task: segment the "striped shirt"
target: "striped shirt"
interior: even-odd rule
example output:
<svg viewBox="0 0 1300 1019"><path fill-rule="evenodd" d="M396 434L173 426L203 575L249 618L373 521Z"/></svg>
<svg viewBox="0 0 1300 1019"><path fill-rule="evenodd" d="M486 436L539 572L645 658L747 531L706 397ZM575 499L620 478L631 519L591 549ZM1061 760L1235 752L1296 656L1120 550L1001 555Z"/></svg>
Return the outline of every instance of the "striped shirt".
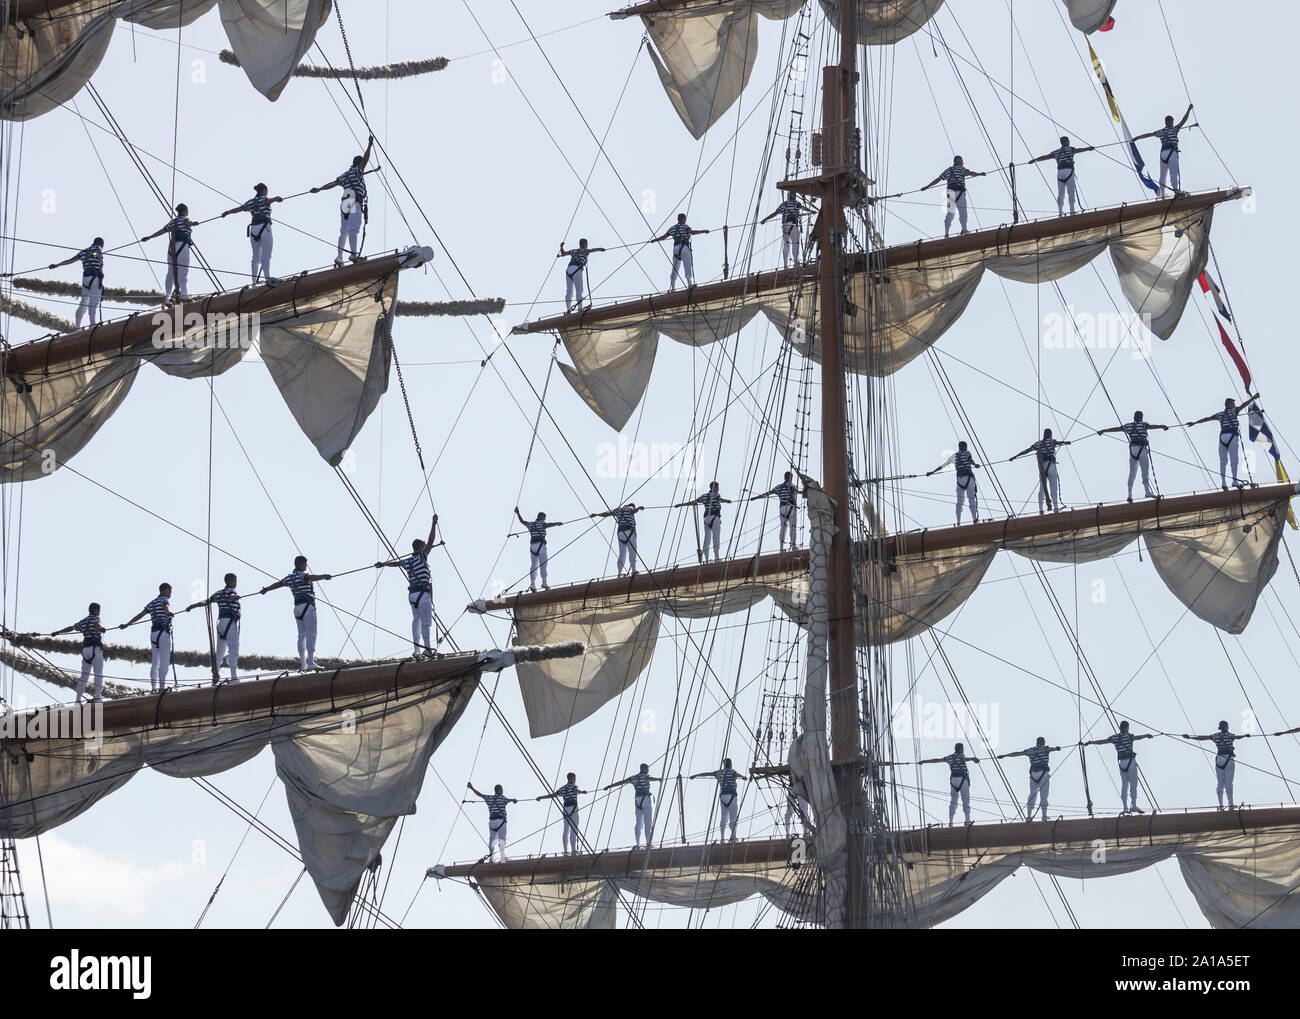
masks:
<svg viewBox="0 0 1300 1019"><path fill-rule="evenodd" d="M572 249L568 249L565 253L570 256L569 267L585 267L591 252L589 248L579 247Z"/></svg>
<svg viewBox="0 0 1300 1019"><path fill-rule="evenodd" d="M958 450L953 456L953 461L955 465L957 477L964 478L973 476L972 468L973 460L973 456L969 450Z"/></svg>
<svg viewBox="0 0 1300 1019"><path fill-rule="evenodd" d="M1050 748L1036 745L1024 751L1029 761L1031 773L1048 771L1049 765Z"/></svg>
<svg viewBox="0 0 1300 1019"><path fill-rule="evenodd" d="M294 604L314 604L314 583L307 579L308 575L305 571L296 569L282 579L281 583L290 587L294 598Z"/></svg>
<svg viewBox="0 0 1300 1019"><path fill-rule="evenodd" d="M178 215L170 221L165 228L175 245L183 242L186 246L191 243L191 233L190 222L187 217Z"/></svg>
<svg viewBox="0 0 1300 1019"><path fill-rule="evenodd" d="M955 164L941 172L940 179L948 182L948 189L957 192L965 191L965 178L970 172L966 167Z"/></svg>
<svg viewBox="0 0 1300 1019"><path fill-rule="evenodd" d="M1217 731L1210 736L1217 749L1219 756L1234 757L1235 755L1234 745L1235 737L1231 732Z"/></svg>
<svg viewBox="0 0 1300 1019"><path fill-rule="evenodd" d="M800 209L796 200L792 196L781 203L777 209L782 215L782 224L798 223Z"/></svg>
<svg viewBox="0 0 1300 1019"><path fill-rule="evenodd" d="M1056 160L1057 169L1071 169L1075 166L1073 157L1075 152L1074 147L1066 145L1059 148L1048 155Z"/></svg>
<svg viewBox="0 0 1300 1019"><path fill-rule="evenodd" d="M630 506L623 506L615 510L613 514L619 531L626 532L635 533L636 529L635 514L635 510Z"/></svg>
<svg viewBox="0 0 1300 1019"><path fill-rule="evenodd" d="M1134 739L1133 735L1129 732L1114 733L1107 741L1116 746L1118 759L1122 761L1128 760L1134 757L1133 745Z"/></svg>
<svg viewBox="0 0 1300 1019"><path fill-rule="evenodd" d="M506 814L507 798L502 794L487 794L483 798L488 807L489 813L489 820L506 820Z"/></svg>
<svg viewBox="0 0 1300 1019"><path fill-rule="evenodd" d="M363 175L356 167L351 167L336 178L336 183L342 187L345 192L351 192L357 204L365 204L367 193Z"/></svg>
<svg viewBox="0 0 1300 1019"><path fill-rule="evenodd" d="M210 600L215 601L218 606L218 618L228 618L238 621L241 617L240 597L233 587L226 586L214 594Z"/></svg>
<svg viewBox="0 0 1300 1019"><path fill-rule="evenodd" d="M106 629L102 624L99 615L90 614L74 625L73 629L81 632L83 636L83 647L102 647L102 636Z"/></svg>
<svg viewBox="0 0 1300 1019"><path fill-rule="evenodd" d="M558 791L562 797L562 804L566 807L576 807L578 804L578 788L576 783L566 782Z"/></svg>
<svg viewBox="0 0 1300 1019"><path fill-rule="evenodd" d="M265 196L257 195L242 204L241 209L252 214L252 225L270 224L271 220L271 200Z"/></svg>
<svg viewBox="0 0 1300 1019"><path fill-rule="evenodd" d="M160 595L145 606L145 610L151 616L151 632L158 631L164 631L171 633L172 612L170 610L168 597Z"/></svg>
<svg viewBox="0 0 1300 1019"><path fill-rule="evenodd" d="M710 491L697 498L696 502L705 507L705 518L710 519L716 517L720 517L721 509L721 494Z"/></svg>
<svg viewBox="0 0 1300 1019"><path fill-rule="evenodd" d="M94 276L102 279L103 273L103 249L98 245L93 245L77 253L76 257L81 260L83 267L83 276Z"/></svg>
<svg viewBox="0 0 1300 1019"><path fill-rule="evenodd" d="M650 790L651 784L649 775L638 772L629 780L634 789L636 801L640 801L651 794Z"/></svg>
<svg viewBox="0 0 1300 1019"><path fill-rule="evenodd" d="M778 496L780 505L796 505L797 486L783 481L772 489L770 493Z"/></svg>
<svg viewBox="0 0 1300 1019"><path fill-rule="evenodd" d="M1221 423L1221 434L1231 434L1235 436L1240 434L1240 427L1238 416L1244 408L1235 406L1212 415Z"/></svg>
<svg viewBox="0 0 1300 1019"><path fill-rule="evenodd" d="M1176 126L1170 126L1159 129L1155 132L1161 143L1161 151L1171 150L1176 152L1179 151L1178 142L1178 136L1180 128Z"/></svg>
<svg viewBox="0 0 1300 1019"><path fill-rule="evenodd" d="M724 768L718 770L713 773L719 784L719 791L721 795L728 795L735 796L737 792L737 772L732 768Z"/></svg>
<svg viewBox="0 0 1300 1019"><path fill-rule="evenodd" d="M1130 445L1144 447L1148 445L1148 423L1144 421L1134 421L1120 426L1129 439Z"/></svg>
<svg viewBox="0 0 1300 1019"><path fill-rule="evenodd" d="M667 231L668 236L673 240L675 248L685 247L690 248L691 229L687 224L683 223L676 224Z"/></svg>
<svg viewBox="0 0 1300 1019"><path fill-rule="evenodd" d="M1057 462L1056 455L1057 440L1053 438L1044 438L1034 443L1030 448L1040 454L1043 464L1054 464Z"/></svg>
<svg viewBox="0 0 1300 1019"><path fill-rule="evenodd" d="M527 527L530 537L530 544L539 544L543 545L547 543L546 533L547 529L546 522L539 518L527 523Z"/></svg>
<svg viewBox="0 0 1300 1019"><path fill-rule="evenodd" d="M966 762L967 758L963 755L954 753L943 758L950 768L950 777L969 778Z"/></svg>
<svg viewBox="0 0 1300 1019"><path fill-rule="evenodd" d="M428 562L428 551L413 552L413 553L403 559L401 563L408 576L408 591L413 592L432 592L431 577Z"/></svg>

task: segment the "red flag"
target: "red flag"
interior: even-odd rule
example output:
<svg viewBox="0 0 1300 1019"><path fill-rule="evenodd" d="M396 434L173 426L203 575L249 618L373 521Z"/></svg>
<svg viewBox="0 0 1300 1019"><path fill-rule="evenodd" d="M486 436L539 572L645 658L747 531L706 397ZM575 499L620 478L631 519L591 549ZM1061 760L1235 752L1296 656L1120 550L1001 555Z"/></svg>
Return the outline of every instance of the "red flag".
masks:
<svg viewBox="0 0 1300 1019"><path fill-rule="evenodd" d="M1217 285L1209 278L1207 273L1203 271L1198 277L1198 282L1203 292L1211 295L1221 316L1228 321L1233 321L1232 317L1228 310Z"/></svg>
<svg viewBox="0 0 1300 1019"><path fill-rule="evenodd" d="M1108 17L1107 21L1101 26L1099 27L1098 31L1103 32L1107 32L1111 30L1115 27L1115 19L1113 17Z"/></svg>
<svg viewBox="0 0 1300 1019"><path fill-rule="evenodd" d="M1243 380L1247 393L1251 392L1251 374L1243 358L1229 337L1220 320L1215 316L1215 321L1219 331L1221 342L1236 366Z"/></svg>

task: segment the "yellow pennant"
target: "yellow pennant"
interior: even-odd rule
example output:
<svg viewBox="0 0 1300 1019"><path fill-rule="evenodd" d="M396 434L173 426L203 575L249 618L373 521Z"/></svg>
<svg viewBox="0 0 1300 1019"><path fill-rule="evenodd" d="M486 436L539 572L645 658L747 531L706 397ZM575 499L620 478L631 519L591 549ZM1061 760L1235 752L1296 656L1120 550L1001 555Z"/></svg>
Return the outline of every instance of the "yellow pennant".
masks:
<svg viewBox="0 0 1300 1019"><path fill-rule="evenodd" d="M1288 483L1290 479L1280 460L1275 459L1274 461L1277 481L1281 483ZM1293 529L1299 530L1294 512L1288 502L1287 518L1288 522Z"/></svg>
<svg viewBox="0 0 1300 1019"><path fill-rule="evenodd" d="M1104 73L1100 60L1091 45L1090 41L1087 41L1090 56L1095 73L1105 92L1111 113L1114 121L1119 122L1121 117L1114 95Z"/></svg>

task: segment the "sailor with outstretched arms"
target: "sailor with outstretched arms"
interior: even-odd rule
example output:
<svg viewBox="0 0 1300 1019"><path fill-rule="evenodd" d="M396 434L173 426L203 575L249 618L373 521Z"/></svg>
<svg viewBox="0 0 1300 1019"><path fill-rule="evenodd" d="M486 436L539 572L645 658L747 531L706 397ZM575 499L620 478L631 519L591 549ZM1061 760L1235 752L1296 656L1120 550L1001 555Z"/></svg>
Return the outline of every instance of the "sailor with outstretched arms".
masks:
<svg viewBox="0 0 1300 1019"><path fill-rule="evenodd" d="M199 225L188 218L188 207L183 202L175 207L176 216L163 227L154 233L142 238L140 242L146 242L164 234L168 235L167 263L168 267L164 288L165 300L171 302L188 299L187 281L191 256L192 238L192 228Z"/></svg>
<svg viewBox="0 0 1300 1019"><path fill-rule="evenodd" d="M489 811L488 830L488 841L489 855L495 862L504 859L505 854L507 830L507 804L516 804L519 800L506 797L500 784L495 785L493 794L485 794L476 789L471 783L467 783L467 788L476 795L485 801Z"/></svg>
<svg viewBox="0 0 1300 1019"><path fill-rule="evenodd" d="M1222 491L1228 491L1225 469L1230 461L1232 472L1232 484L1237 487L1241 484L1238 479L1238 463L1240 444L1240 428L1239 415L1250 407L1260 397L1257 393L1250 396L1244 404L1238 406L1231 397L1225 399L1224 410L1193 421L1185 422L1188 427L1212 421L1218 421L1220 425L1219 444L1219 462Z"/></svg>
<svg viewBox="0 0 1300 1019"><path fill-rule="evenodd" d="M1233 786L1235 771L1235 741L1244 738L1250 738L1250 733L1235 734L1230 731L1228 721L1219 721L1218 731L1208 735L1196 735L1182 734L1182 738L1199 741L1212 741L1216 748L1215 764L1217 781L1216 788L1219 809L1223 811L1225 792L1227 800L1227 810L1235 809Z"/></svg>
<svg viewBox="0 0 1300 1019"><path fill-rule="evenodd" d="M927 473L928 477L951 465L955 467L956 487L956 524L961 525L963 502L968 503L971 515L972 523L978 523L977 484L972 470L983 466L974 461L973 456L968 450L967 441L959 441L958 449L940 465Z"/></svg>
<svg viewBox="0 0 1300 1019"><path fill-rule="evenodd" d="M1065 201L1068 193L1069 209L1072 216L1076 211L1076 195L1077 183L1075 175L1074 157L1081 153L1095 150L1095 146L1079 147L1072 147L1068 136L1061 136L1059 148L1047 154L1031 159L1030 164L1054 158L1057 168L1058 194L1058 216L1063 216Z"/></svg>
<svg viewBox="0 0 1300 1019"><path fill-rule="evenodd" d="M738 817L738 803L737 780L747 781L746 777L740 774L734 769L730 758L725 758L720 769L715 771L691 775L689 779L714 778L718 782L720 813L720 841L726 841L726 829L730 826L731 833L730 841L736 841L736 828Z"/></svg>
<svg viewBox="0 0 1300 1019"><path fill-rule="evenodd" d="M579 850L578 846L580 832L579 825L580 821L578 796L587 794L586 790L579 789L576 783L576 774L571 772L566 775L566 782L557 789L549 793L536 797L537 801L559 798L564 820L562 838L563 852L576 854Z"/></svg>
<svg viewBox="0 0 1300 1019"><path fill-rule="evenodd" d="M653 797L650 790L650 783L663 781L661 777L657 777L649 775L649 764L641 763L636 774L603 787L604 792L623 784L631 784L634 791L634 802L636 815L635 832L636 841L635 848L642 848L642 831L646 834L644 846L648 848L652 839L653 821Z"/></svg>
<svg viewBox="0 0 1300 1019"><path fill-rule="evenodd" d="M89 313L89 325L94 326L100 322L100 306L103 290L104 241L102 237L95 237L91 245L62 261L51 264L47 267L52 270L79 260L83 268L79 303L75 315L76 326L80 329L84 315Z"/></svg>
<svg viewBox="0 0 1300 1019"><path fill-rule="evenodd" d="M95 678L93 701L102 700L103 673L104 663L102 637L107 628L101 623L101 605L93 601L88 607L88 614L79 621L52 633L52 637L76 631L82 633L82 662L80 675L76 690L76 703L82 702L89 676L93 670Z"/></svg>
<svg viewBox="0 0 1300 1019"><path fill-rule="evenodd" d="M435 539L438 517L436 513L432 517L431 529L426 540L416 539L412 540L412 553L407 556L375 563L375 568L399 567L405 572L408 582L408 596L412 617L413 657L434 654L431 638L433 611L433 591L428 558Z"/></svg>
<svg viewBox="0 0 1300 1019"><path fill-rule="evenodd" d="M1050 772L1049 761L1050 753L1061 751L1059 746L1048 747L1044 737L1040 736L1033 747L1020 751L997 755L996 759L1002 759L1018 756L1026 756L1029 760L1029 792L1026 809L1026 820L1033 820L1036 802L1040 803L1042 820L1047 820L1048 798L1050 783Z"/></svg>
<svg viewBox="0 0 1300 1019"><path fill-rule="evenodd" d="M947 182L946 199L947 212L944 223L945 237L949 236L955 211L958 216L961 234L967 234L966 178L985 176L984 172L971 171L965 166L962 155L954 155L952 165L943 171L932 181L921 188L922 192L941 182Z"/></svg>
<svg viewBox="0 0 1300 1019"><path fill-rule="evenodd" d="M581 309L584 296L584 281L589 254L606 251L604 248L589 248L587 238L580 238L578 248L567 249L561 244L557 258L569 257L570 260L565 272L566 282L565 304L567 313L571 312L575 306Z"/></svg>
<svg viewBox="0 0 1300 1019"><path fill-rule="evenodd" d="M261 589L259 593L264 594L282 587L290 587L294 600L293 611L297 629L297 645L300 662L300 671L314 670L316 666L314 659L317 633L317 618L314 582L332 579L332 574L311 574L307 572L308 562L306 556L298 555L294 561L294 570L282 579Z"/></svg>
<svg viewBox="0 0 1300 1019"><path fill-rule="evenodd" d="M795 194L789 194L771 213L759 222L765 224L779 215L782 223L782 258L784 267L788 267L792 261L797 265L800 260L800 212L815 212L813 207L800 203Z"/></svg>
<svg viewBox="0 0 1300 1019"><path fill-rule="evenodd" d="M721 503L732 503L732 500L721 497L719 491L719 483L714 481L710 483L708 492L691 501L673 504L674 508L681 508L699 504L704 506L703 522L704 526L704 535L701 549L703 562L709 562L709 549L712 542L713 560L718 560L720 556Z"/></svg>
<svg viewBox="0 0 1300 1019"><path fill-rule="evenodd" d="M250 212L251 221L247 228L247 235L250 239L251 249L251 279L254 284L261 278L270 285L276 282L271 274L270 267L273 243L271 205L283 201L283 197L268 198L268 185L259 182L255 187L255 195L240 205L223 212L222 217L241 212Z"/></svg>
<svg viewBox="0 0 1300 1019"><path fill-rule="evenodd" d="M1116 747L1121 787L1121 813L1140 813L1144 812L1135 805L1139 780L1139 772L1133 745L1134 741L1153 738L1153 734L1131 734L1129 721L1121 721L1118 732L1106 738L1081 742L1081 746L1112 744Z"/></svg>
<svg viewBox="0 0 1300 1019"><path fill-rule="evenodd" d="M151 647L151 666L150 671L151 691L159 692L165 689L167 672L170 665L172 646L172 612L169 604L173 586L163 582L158 589L158 596L147 603L144 608L118 629L124 629L149 614L151 621L150 643Z"/></svg>
<svg viewBox="0 0 1300 1019"><path fill-rule="evenodd" d="M971 824L970 801L970 782L967 764L971 762L978 763L979 758L965 755L963 743L955 743L954 753L941 758L921 760L917 763L941 763L949 765L951 794L949 816L949 824L953 824L959 796L963 807L965 824Z"/></svg>
<svg viewBox="0 0 1300 1019"><path fill-rule="evenodd" d="M1145 497L1149 499L1157 496L1150 486L1150 451L1148 429L1168 430L1168 425L1149 424L1144 419L1143 411L1134 411L1134 418L1131 422L1108 428L1098 430L1096 434L1100 436L1108 433L1122 432L1127 436L1129 443L1129 468L1127 484L1127 501L1132 503L1134 481L1140 468Z"/></svg>
<svg viewBox="0 0 1300 1019"><path fill-rule="evenodd" d="M313 194L338 186L342 188L344 193L340 203L340 227L335 264L336 269L343 266L343 254L345 242L349 249L351 261L359 261L358 236L368 218L368 209L366 185L364 179L365 169L371 153L374 139L371 135L364 153L353 158L351 166L334 180L310 189Z"/></svg>
<svg viewBox="0 0 1300 1019"><path fill-rule="evenodd" d="M1071 444L1071 440L1054 440L1051 428L1044 430L1042 438L1010 458L1011 461L1031 452L1035 453L1039 469L1039 495L1038 499L1039 513L1043 513L1044 499L1048 510L1061 510L1056 451L1058 447Z"/></svg>
<svg viewBox="0 0 1300 1019"><path fill-rule="evenodd" d="M233 573L228 573L223 577L224 587L205 599L188 606L186 612L214 602L218 607L218 617L216 625L215 665L219 669L224 663L229 665L231 683L239 681L237 671L242 611L237 586L237 576Z"/></svg>
<svg viewBox="0 0 1300 1019"><path fill-rule="evenodd" d="M623 577L625 558L627 562L629 574L634 576L637 572L637 543L635 514L644 510L645 506L637 506L631 501L612 510L590 514L590 518L614 517L617 527L618 553L618 576Z"/></svg>
<svg viewBox="0 0 1300 1019"><path fill-rule="evenodd" d="M548 522L544 512L539 512L534 520L528 521L523 518L517 505L514 510L521 524L527 529L530 545L530 592L535 591L539 572L543 591L549 589L547 578L547 539L546 532L549 528L563 525L562 521Z"/></svg>
<svg viewBox="0 0 1300 1019"><path fill-rule="evenodd" d="M786 471L783 481L768 491L752 496L750 502L773 496L778 498L780 524L779 539L779 550L784 551L787 532L789 532L790 546L793 550L795 543L795 516L799 491L798 485L793 480L794 476L792 472Z"/></svg>
<svg viewBox="0 0 1300 1019"><path fill-rule="evenodd" d="M1186 124L1194 107L1190 103L1181 120L1175 124L1173 116L1169 115L1164 118L1164 127L1135 137L1134 141L1150 137L1158 137L1161 143L1160 156L1159 197L1164 199L1166 179L1176 195L1181 189L1178 137L1179 132Z"/></svg>
<svg viewBox="0 0 1300 1019"><path fill-rule="evenodd" d="M687 287L695 286L691 240L692 235L709 233L708 229L693 229L687 225L685 213L680 213L677 218L677 222L662 235L652 239L652 243L671 239L673 243L672 267L669 291L675 289L676 280L680 269Z"/></svg>

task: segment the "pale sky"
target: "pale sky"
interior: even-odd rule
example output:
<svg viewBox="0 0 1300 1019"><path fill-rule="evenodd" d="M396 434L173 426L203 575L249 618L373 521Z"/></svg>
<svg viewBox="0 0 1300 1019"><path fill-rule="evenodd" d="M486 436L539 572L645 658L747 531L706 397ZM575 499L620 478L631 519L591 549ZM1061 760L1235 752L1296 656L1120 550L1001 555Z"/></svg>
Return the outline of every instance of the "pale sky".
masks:
<svg viewBox="0 0 1300 1019"><path fill-rule="evenodd" d="M625 248L591 260L597 302L665 287L667 252L644 242L684 210L697 228L740 224L776 207L783 147L761 172L784 25L761 24L758 64L742 101L699 143L679 123L639 42L640 22L605 20L606 2L344 3L351 52L358 65L449 56L446 71L362 89L394 199L373 183L368 252L426 243L438 252L430 268L402 274L402 299L505 297L499 329L563 309L559 241ZM529 466L525 467L552 345L546 336L515 336L482 367L497 338L486 319L402 319L393 331L447 544L432 558L437 608L463 649L505 645L509 621L461 615L466 602L527 581L527 551L511 509L575 522L552 535L552 583L613 575L610 526L587 527L586 516L629 495L654 508L698 494L716 476L725 496L778 481L791 440L801 360L774 386L780 339L765 323L698 351L662 339L648 395L620 436L593 415L555 371ZM5 625L47 632L77 620L93 598L111 624L129 619L167 579L186 603L217 587L236 555L245 592L287 573L300 550L320 572L341 572L379 559L379 543L340 484L297 429L258 358L252 357L208 386L143 369L126 403L73 463L98 486L70 472L4 490ZM1183 134L1183 187L1254 186L1254 201L1219 208L1211 238L1287 467L1294 351L1275 329L1289 319L1289 210L1297 152L1283 112L1295 92L1296 5L1185 0L1161 3L1119 0L1116 30L1093 38L1131 129L1149 131L1194 101L1200 128ZM1080 144L1113 144L1116 130L1058 1L949 0L928 33L866 56L873 172L882 193L912 191L961 154L979 171L1048 152L1063 132ZM93 82L163 189L201 220L245 199L260 179L276 194L296 193L341 173L366 136L340 84L297 78L272 105L215 56L227 41L214 11L178 35L120 26ZM192 927L223 875L205 927L264 927L294 882L300 865L244 822L193 783L145 772L78 818L20 849L33 923L46 924L41 862L56 927ZM1187 613L1132 547L1111 561L1045 571L1111 704L1140 731L1209 733L1220 718L1269 732L1298 724L1296 578L1285 555L1244 636L1222 636ZM1170 341L1155 340L1151 358L1094 350L1102 390L1083 350L1045 348L1043 336L1062 304L1056 290L988 280L936 350L978 439L1001 460L1029 444L1042 424L1078 439L1142 407L1151 421L1172 424L1206 415L1241 392L1198 291ZM745 616L668 625L651 668L623 697L564 734L532 741L512 671L483 681L542 774L596 788L673 753L671 775L715 768L723 747L746 767L774 641L791 637L765 602ZM935 631L998 752L1108 735L1071 648L1026 560L1002 554L969 602ZM415 813L385 847L385 913L411 927L493 926L494 919L465 884L424 882L426 867L481 856L487 810L461 801L467 779L523 799L510 815L511 855L560 850L557 811L537 803L532 769L479 695L434 757ZM44 267L103 234L110 248L158 229L167 217L84 91L68 106L13 129L6 195L16 243L6 243L8 268ZM352 481L398 546L427 531L429 507L396 379L352 449ZM929 471L957 444L956 410L924 358L874 386L890 437L881 445L897 474ZM364 622L321 608L321 656L404 654L409 620L400 576L361 573L321 587L325 597ZM1059 884L1082 925L1205 926L1173 862L1120 878ZM1141 764L1163 811L1213 805L1212 759L1197 746L1162 738L1141 745ZM949 926L1050 927L1069 923L1049 880L1018 872ZM336 195L277 205L275 272L285 274L332 260ZM1124 498L1125 447L1094 438L1062 456L1063 500L1073 506ZM1291 738L1241 745L1236 792L1248 804L1289 802L1300 749ZM1212 488L1213 427L1156 435L1156 476L1165 495ZM209 781L291 840L293 829L269 752ZM961 696L934 671L932 640L896 646L888 657L896 704L944 705ZM1145 198L1119 147L1078 157L1081 197L1090 208ZM885 517L894 528L951 524L951 476L907 481ZM641 555L654 564L694 561L694 528L684 512L655 509L641 516ZM295 642L288 594L245 602L244 650L289 655ZM619 440L655 456L690 440L693 411L700 421L700 479L626 477ZM1061 282L1060 293L1078 315L1127 310L1106 257ZM946 820L945 769L900 770L901 825ZM1028 768L1017 758L1006 768L1011 794L989 768L972 770L976 821L1016 818ZM248 269L242 216L198 228L194 238L229 287ZM942 233L938 192L896 200L879 226L889 244ZM646 926L773 926L776 916L751 902L702 914L648 905ZM632 844L630 793L583 805L588 840L600 847ZM107 285L160 286L163 241L108 256ZM1055 759L1052 815L1086 816L1077 752ZM780 793L756 783L743 800L741 833L765 838L778 830ZM1010 220L1005 175L970 182L973 218L985 227ZM331 926L313 886L302 880L278 914L276 927ZM985 751L976 733L962 728L898 739L900 760L940 756L958 739ZM1087 770L1097 813L1116 809L1114 752L1091 750ZM729 507L723 538L738 555L759 548L762 512ZM1054 186L1021 167L1019 197L1031 216L1054 214ZM687 784L686 831L697 842L710 822L711 788ZM1031 512L1035 468L1023 461L997 468L1002 482ZM719 230L695 242L698 279L721 278L721 236ZM22 676L5 675L0 690L13 703L44 703L52 693ZM779 264L779 225L759 229L751 267ZM759 423L783 393L780 451ZM178 648L204 646L194 614L177 622ZM318 40L334 65L347 63L333 22ZM665 797L660 834L679 840L678 804ZM13 320L6 338L19 343L43 331ZM109 673L147 682L147 671L110 662ZM770 506L762 548L776 547Z"/></svg>

